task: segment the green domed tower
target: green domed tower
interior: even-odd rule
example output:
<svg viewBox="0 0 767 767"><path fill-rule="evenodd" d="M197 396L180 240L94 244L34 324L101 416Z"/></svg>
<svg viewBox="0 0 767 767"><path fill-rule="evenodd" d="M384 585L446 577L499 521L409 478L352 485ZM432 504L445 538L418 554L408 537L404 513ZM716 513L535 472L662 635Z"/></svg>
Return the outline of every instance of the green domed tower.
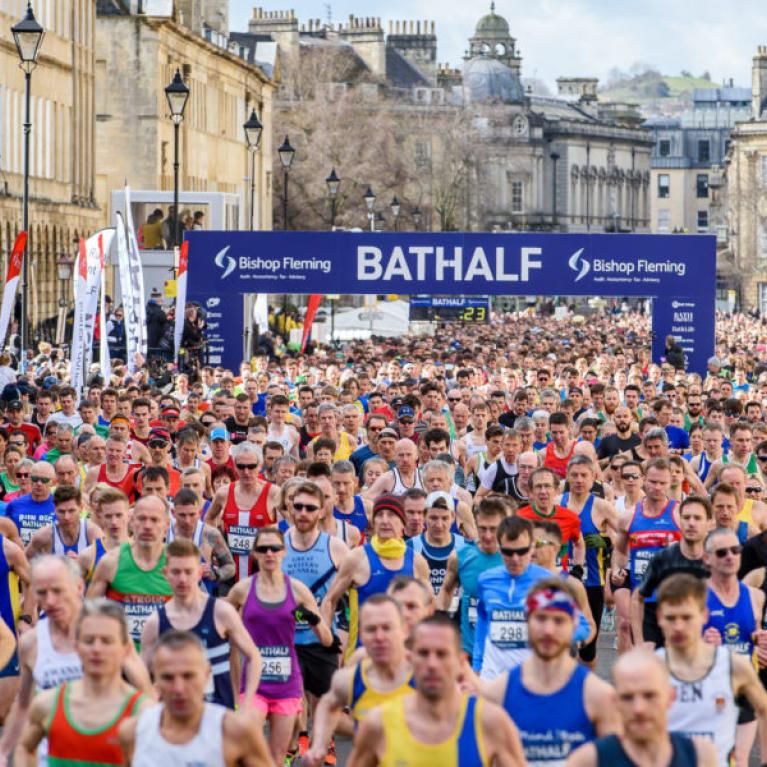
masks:
<svg viewBox="0 0 767 767"><path fill-rule="evenodd" d="M470 59L482 56L495 59L509 67L517 76L521 72L521 58L516 48L516 40L511 36L508 22L505 18L495 12L495 2L491 2L490 13L480 18L476 26L474 34L469 41L470 47L466 58Z"/></svg>

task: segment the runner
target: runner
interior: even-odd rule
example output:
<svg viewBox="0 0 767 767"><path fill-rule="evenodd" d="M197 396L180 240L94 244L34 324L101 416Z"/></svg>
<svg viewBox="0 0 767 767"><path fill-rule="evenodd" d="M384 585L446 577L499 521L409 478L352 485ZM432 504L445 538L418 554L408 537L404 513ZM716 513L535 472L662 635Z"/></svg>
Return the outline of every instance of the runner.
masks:
<svg viewBox="0 0 767 767"><path fill-rule="evenodd" d="M668 724L669 710L673 703L674 694L668 671L659 658L647 649L635 649L621 656L612 671L617 698L617 709L623 725L623 733L610 735L583 746L573 753L567 760L567 767L644 767L648 765L661 765L671 767L714 767L718 764L715 746L709 740L669 732Z"/></svg>
<svg viewBox="0 0 767 767"><path fill-rule="evenodd" d="M111 433L106 442L105 462L98 467L89 469L86 475L85 484L85 493L89 494L97 483L105 483L116 489L121 490L132 502L138 494L135 484L135 474L141 465L126 463L125 458L127 446L127 441L120 435Z"/></svg>
<svg viewBox="0 0 767 767"><path fill-rule="evenodd" d="M104 596L122 604L128 622L129 632L138 651L144 625L151 614L172 596L171 588L163 573L166 563L164 540L169 524L169 514L167 504L161 497L150 496L139 499L134 508L131 523L134 536L132 541L123 543L103 556L96 567L88 592L88 598Z"/></svg>
<svg viewBox="0 0 767 767"><path fill-rule="evenodd" d="M172 630L188 631L197 636L203 646L211 668L211 675L205 690L205 700L232 709L236 708L230 666L230 652L235 649L246 659L245 700L251 702L259 684L261 669L260 653L245 629L235 609L225 601L203 593L198 587L203 569L200 550L191 540L178 538L167 545L165 574L173 593L172 598L156 610L147 620L141 636L141 657L149 668L159 639L165 633Z"/></svg>
<svg viewBox="0 0 767 767"><path fill-rule="evenodd" d="M480 477L480 486L474 498L475 505L479 504L481 500L491 493L500 493L513 496L513 480L518 473L517 460L521 451L521 440L519 435L512 427L504 432L502 444L502 452L495 462L489 465Z"/></svg>
<svg viewBox="0 0 767 767"><path fill-rule="evenodd" d="M704 542L712 525L713 515L712 505L706 497L689 496L679 505L679 513L681 537L680 541L658 551L650 561L639 585L631 594L631 616L632 632L638 643L642 640L652 647L662 646L664 637L660 631L656 614L657 606L655 601L646 602L647 598L654 597L658 588L665 579L677 573L687 573L701 580L707 580L709 573L704 561Z"/></svg>
<svg viewBox="0 0 767 767"><path fill-rule="evenodd" d="M760 530L767 530L767 506L763 502L746 497L745 491L746 485L746 473L742 467L734 465L724 465L718 473L716 481L730 484L735 488L738 494L739 506L738 521L744 521Z"/></svg>
<svg viewBox="0 0 767 767"><path fill-rule="evenodd" d="M316 767L323 764L334 732L338 730L344 710L348 708L357 726L373 708L385 702L413 693L412 670L407 661L405 647L408 634L401 607L393 595L375 594L365 603L360 612L360 639L365 652L365 659L337 670L333 676L329 690L320 700L314 715L314 724L310 749L301 757L304 767ZM405 576L398 576L393 583Z"/></svg>
<svg viewBox="0 0 767 767"><path fill-rule="evenodd" d="M504 708L518 728L528 764L549 767L562 767L570 753L581 745L620 730L614 689L579 664L571 654L579 612L578 602L572 584L555 577L538 581L529 591L526 604L528 638L532 654L521 664L481 686L482 694Z"/></svg>
<svg viewBox="0 0 767 767"><path fill-rule="evenodd" d="M122 724L119 731L120 744L128 762L134 767L148 767L184 765L204 765L208 767L232 767L239 765L261 767L270 763L269 750L254 716L235 712L212 703L207 703L204 698L210 670L203 646L195 635L189 632L171 630L161 636L154 656L153 670L161 705L150 708Z"/></svg>
<svg viewBox="0 0 767 767"><path fill-rule="evenodd" d="M18 497L9 503L6 509L6 514L15 524L24 545L28 545L32 538L33 534L45 526L52 523L54 514L54 506L51 491L51 487L55 476L53 467L45 461L39 461L31 468L31 490L29 494Z"/></svg>
<svg viewBox="0 0 767 767"><path fill-rule="evenodd" d="M82 513L82 500L80 490L71 486L58 486L53 494L54 521L35 532L26 548L26 555L30 560L43 553L61 554L77 559L81 553L103 535L102 531L96 524L81 517Z"/></svg>
<svg viewBox="0 0 767 767"><path fill-rule="evenodd" d="M103 537L98 538L80 553L79 562L86 582L90 582L95 568L106 553L117 548L123 543L129 542L130 538L128 529L130 514L129 502L127 496L121 491L106 485L102 489L97 485L91 497L98 491L98 499L95 503L93 516L98 519L99 526L103 531Z"/></svg>
<svg viewBox="0 0 767 767"><path fill-rule="evenodd" d="M103 599L85 602L77 624L74 644L82 667L82 678L65 682L59 686L41 692L32 703L15 761L16 764L37 764L37 748L47 738L47 764L51 767L67 767L76 758L82 765L124 765L126 760L117 738L122 722L139 714L154 703L122 679L122 668L131 648L124 616L119 606Z"/></svg>
<svg viewBox="0 0 767 767"><path fill-rule="evenodd" d="M745 699L758 714L762 725L761 747L767 749L767 697L748 658L727 651L725 646L707 643L703 636L706 613L707 588L704 581L688 574L676 574L667 578L658 590L658 619L665 638L665 648L658 651L667 664L675 691L674 702L669 713L669 731L706 736L716 745L719 766L727 767L736 757L736 728L738 717L737 698ZM748 763L748 753L741 757L740 764Z"/></svg>
<svg viewBox="0 0 767 767"><path fill-rule="evenodd" d="M459 550L452 550L446 562L444 579L436 601L436 609L444 611L448 611L456 589L460 588L460 621L463 650L470 659L473 654L475 629L477 621L478 587L478 579L484 571L503 565L503 560L498 548L497 530L502 521L508 514L506 503L498 497L490 497L482 500L477 508L476 521L478 536L476 542L469 542Z"/></svg>
<svg viewBox="0 0 767 767"><path fill-rule="evenodd" d="M409 439L400 439L395 445L395 466L380 476L362 496L374 501L385 493L397 496L404 494L408 489L415 487L425 489L420 471L417 467L418 450L414 442Z"/></svg>
<svg viewBox="0 0 767 767"><path fill-rule="evenodd" d="M468 696L459 692L457 684L463 662L459 634L454 624L447 617L436 615L422 621L414 630L411 652L416 689L415 694L398 698L374 710L361 723L348 767L396 764L400 767L464 766L495 765L499 767L508 767L526 764L517 730L500 707L488 701Z"/></svg>
<svg viewBox="0 0 767 767"><path fill-rule="evenodd" d="M430 584L428 564L424 558L407 546L402 539L405 521L403 504L397 496L382 495L375 501L372 517L372 535L370 542L354 549L344 561L322 603L322 616L329 625L338 602L348 590L350 595L350 627L346 655L347 659L358 644L358 614L367 599L377 593L384 593L395 576L403 574L417 577L426 584Z"/></svg>
<svg viewBox="0 0 767 767"><path fill-rule="evenodd" d="M277 523L276 511L279 505L279 488L258 478L261 459L260 449L249 442L243 442L232 451L240 478L235 482L220 488L216 493L206 516L207 523L219 527L224 534L229 548L235 558L236 571L235 581L243 580L252 571L253 565L250 556L258 529Z"/></svg>
<svg viewBox="0 0 767 767"><path fill-rule="evenodd" d="M360 532L363 540L368 527L373 505L371 501L360 495L355 494L358 484L355 474L354 464L349 461L336 461L332 467L331 480L336 496L336 504L333 510L333 516L338 519L354 525Z"/></svg>
<svg viewBox="0 0 767 767"><path fill-rule="evenodd" d="M287 753L297 716L302 708L303 682L295 646L296 613L300 611L302 617L310 626L320 643L328 648L335 643L328 624L319 615L316 601L310 590L301 582L283 573L281 567L285 553L284 535L275 527L266 527L258 532L254 548L254 556L258 565L256 574L237 583L228 596L228 600L240 613L246 629L261 653L262 661L261 677L257 692L247 703L257 709L258 720L261 725L268 720L270 730L269 747L273 760L278 764L282 763ZM244 689L241 684L240 701L245 704Z"/></svg>

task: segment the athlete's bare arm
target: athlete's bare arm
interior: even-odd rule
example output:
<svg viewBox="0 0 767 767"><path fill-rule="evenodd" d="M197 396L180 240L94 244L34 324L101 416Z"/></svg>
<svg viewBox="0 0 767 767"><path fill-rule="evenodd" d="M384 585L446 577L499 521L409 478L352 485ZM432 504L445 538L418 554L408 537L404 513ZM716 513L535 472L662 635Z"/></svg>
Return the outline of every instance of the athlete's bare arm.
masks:
<svg viewBox="0 0 767 767"><path fill-rule="evenodd" d="M229 485L224 485L217 490L214 496L210 506L205 516L206 524L220 527L222 512L226 504L229 491Z"/></svg>
<svg viewBox="0 0 767 767"><path fill-rule="evenodd" d="M78 562L82 571L83 579L87 576L94 564L96 553L96 548L95 543L92 543L81 552L78 557Z"/></svg>
<svg viewBox="0 0 767 767"><path fill-rule="evenodd" d="M631 592L629 607L631 630L636 642L640 644L643 636L642 628L644 619L644 598L638 587ZM652 643L652 650L656 646Z"/></svg>
<svg viewBox="0 0 767 767"><path fill-rule="evenodd" d="M233 556L226 543L222 534L219 529L206 523L204 531L205 542L209 545L212 553L212 557L216 564L217 572L217 580L226 581L232 578L235 574L235 564Z"/></svg>
<svg viewBox="0 0 767 767"><path fill-rule="evenodd" d="M573 751L568 757L564 767L598 767L598 762L597 752L593 743L588 743Z"/></svg>
<svg viewBox="0 0 767 767"><path fill-rule="evenodd" d="M260 680L262 665L260 652L245 628L236 609L226 601L220 599L215 601L214 610L214 619L220 634L228 639L231 646L238 650L247 661L247 669L244 694L248 706L254 699Z"/></svg>
<svg viewBox="0 0 767 767"><path fill-rule="evenodd" d="M12 658L17 646L16 636L4 621L0 619L0 668L4 668Z"/></svg>
<svg viewBox="0 0 767 767"><path fill-rule="evenodd" d="M100 467L96 466L89 469L88 470L85 478L84 493L88 497L98 481L98 478Z"/></svg>
<svg viewBox="0 0 767 767"><path fill-rule="evenodd" d="M278 519L277 514L277 510L280 506L281 490L276 484L272 484L269 489L267 499L267 505L270 516L275 521Z"/></svg>
<svg viewBox="0 0 767 767"><path fill-rule="evenodd" d="M159 638L159 618L158 611L153 611L144 624L141 636L141 645L140 658L146 668L150 668L154 654L155 647Z"/></svg>
<svg viewBox="0 0 767 767"><path fill-rule="evenodd" d="M6 517L0 517L0 535L18 545L23 551L24 545L17 528L13 521Z"/></svg>
<svg viewBox="0 0 767 767"><path fill-rule="evenodd" d="M584 705L589 719L594 726L598 737L602 737L622 731L622 726L617 707L617 695L613 687L592 672L587 676L584 688Z"/></svg>
<svg viewBox="0 0 767 767"><path fill-rule="evenodd" d="M94 572L92 580L87 592L87 598L91 599L105 596L109 585L113 580L115 576L120 552L118 548L106 553L99 562Z"/></svg>
<svg viewBox="0 0 767 767"><path fill-rule="evenodd" d="M392 471L386 471L366 490L362 491L362 497L374 502L379 496L392 491L394 484L394 475Z"/></svg>
<svg viewBox="0 0 767 767"><path fill-rule="evenodd" d="M234 587L229 591L226 600L239 614L246 600L248 592L250 588L252 577L248 577L236 583Z"/></svg>
<svg viewBox="0 0 767 767"><path fill-rule="evenodd" d="M481 720L482 732L486 754L491 763L497 767L525 767L526 762L518 730L506 712L499 706L488 701L484 701L481 710Z"/></svg>
<svg viewBox="0 0 767 767"><path fill-rule="evenodd" d="M460 582L458 571L458 562L457 553L454 549L450 554L447 561L445 575L442 586L436 597L435 608L441 611L448 611L454 593Z"/></svg>
<svg viewBox="0 0 767 767"><path fill-rule="evenodd" d="M759 726L759 737L760 753L767 753L767 693L763 687L755 670L747 657L733 653L731 656L733 687L734 696L744 695L754 710Z"/></svg>
<svg viewBox="0 0 767 767"><path fill-rule="evenodd" d="M40 692L34 699L30 707L28 717L20 739L19 744L14 753L13 761L15 766L26 767L33 767L38 764L37 755L37 748L46 735L46 726L57 697L57 689L51 689Z"/></svg>
<svg viewBox="0 0 767 767"><path fill-rule="evenodd" d="M30 566L20 541L18 545L7 538L3 540L3 551L7 561L12 571L18 576L21 586L24 614L29 615L34 625L37 618L37 601L34 592L31 588L31 581Z"/></svg>
<svg viewBox="0 0 767 767"><path fill-rule="evenodd" d="M336 671L333 675L330 689L320 699L314 714L311 746L301 759L303 767L321 767L324 763L329 745L343 713L344 707L350 704L349 694L356 666L347 666Z"/></svg>
<svg viewBox="0 0 767 767"><path fill-rule="evenodd" d="M574 589L577 604L587 621L589 626L589 634L587 638L583 640L583 644L587 644L593 640L596 636L597 629L593 615L589 604L586 590L584 585L580 579L570 576L567 581Z"/></svg>
<svg viewBox="0 0 767 767"><path fill-rule="evenodd" d="M354 740L354 747L347 763L347 767L377 767L380 763L386 747L384 729L380 709L374 709L365 716L361 723Z"/></svg>
<svg viewBox="0 0 767 767"><path fill-rule="evenodd" d="M51 553L53 541L53 525L47 525L35 532L25 550L26 558L30 560L39 555Z"/></svg>
<svg viewBox="0 0 767 767"><path fill-rule="evenodd" d="M429 594L433 591L431 586L430 575L430 568L425 558L419 553L414 553L414 577L421 581L426 586L429 588Z"/></svg>
<svg viewBox="0 0 767 767"><path fill-rule="evenodd" d="M320 643L327 647L333 644L333 636L329 626L333 624L324 620L320 614L320 609L314 596L309 588L303 583L291 577L291 584L295 598L299 606L305 608L315 614L320 616L320 622L316 625L310 626L315 635Z"/></svg>
<svg viewBox="0 0 767 767"><path fill-rule="evenodd" d="M2 735L0 739L0 765L5 767L18 742L34 696L34 683L33 670L36 658L37 640L35 631L30 631L21 636L18 647L20 670L20 683L19 690L4 724Z"/></svg>
<svg viewBox="0 0 767 767"><path fill-rule="evenodd" d="M356 583L364 582L360 577L360 571L366 560L364 549L358 548L351 551L341 566L322 602L320 610L323 619L328 625L332 625L332 618L338 602L345 593Z"/></svg>
<svg viewBox="0 0 767 767"><path fill-rule="evenodd" d="M459 501L456 508L457 523L465 538L469 540L476 540L477 536L477 530L474 516L472 512L470 503Z"/></svg>
<svg viewBox="0 0 767 767"><path fill-rule="evenodd" d="M262 729L262 723L252 711L246 709L238 712L227 711L224 717L223 726L224 762L227 767L262 767L273 763Z"/></svg>

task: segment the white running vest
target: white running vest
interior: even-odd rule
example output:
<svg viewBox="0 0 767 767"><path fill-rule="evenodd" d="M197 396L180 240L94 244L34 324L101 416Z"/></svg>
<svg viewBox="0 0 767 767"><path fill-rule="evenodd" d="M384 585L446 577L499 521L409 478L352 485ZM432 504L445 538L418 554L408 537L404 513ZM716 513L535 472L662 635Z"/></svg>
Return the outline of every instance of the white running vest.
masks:
<svg viewBox="0 0 767 767"><path fill-rule="evenodd" d="M703 737L713 742L716 748L718 765L727 767L734 752L738 712L732 689L731 653L723 646L717 646L713 664L706 675L694 682L679 680L669 669L671 682L677 694L668 714L668 731L682 733L686 735ZM656 651L668 666L665 648Z"/></svg>

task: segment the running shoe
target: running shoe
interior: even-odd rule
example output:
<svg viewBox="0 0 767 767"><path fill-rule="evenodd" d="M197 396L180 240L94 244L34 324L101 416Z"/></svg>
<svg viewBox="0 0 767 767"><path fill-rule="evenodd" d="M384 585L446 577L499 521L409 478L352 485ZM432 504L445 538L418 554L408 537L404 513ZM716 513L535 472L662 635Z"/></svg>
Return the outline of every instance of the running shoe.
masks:
<svg viewBox="0 0 767 767"><path fill-rule="evenodd" d="M309 748L310 744L309 736L307 732L300 732L298 739L298 743L297 747L299 756L303 756Z"/></svg>
<svg viewBox="0 0 767 767"><path fill-rule="evenodd" d="M335 742L333 738L329 747L328 751L326 755L324 765L336 765L336 757Z"/></svg>

